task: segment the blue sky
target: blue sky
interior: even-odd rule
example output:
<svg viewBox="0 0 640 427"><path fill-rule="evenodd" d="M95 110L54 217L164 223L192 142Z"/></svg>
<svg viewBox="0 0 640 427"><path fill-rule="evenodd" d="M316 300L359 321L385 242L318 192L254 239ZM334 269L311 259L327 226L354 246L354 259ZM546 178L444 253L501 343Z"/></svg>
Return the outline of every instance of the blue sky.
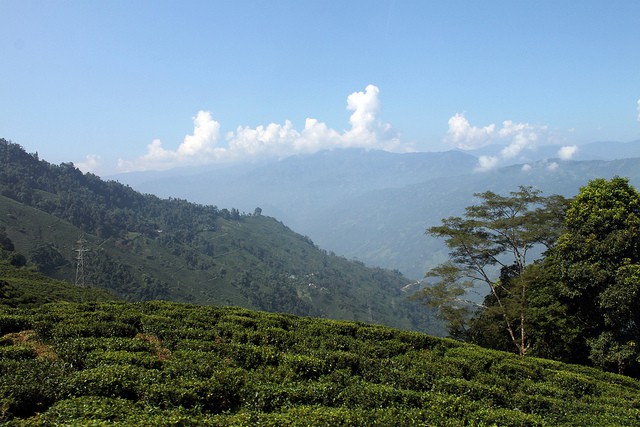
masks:
<svg viewBox="0 0 640 427"><path fill-rule="evenodd" d="M401 151L444 151L455 147L466 149L502 143L505 158L550 142L565 148L600 140L632 141L640 137L640 1L202 1L46 1L0 0L0 135L54 163L71 161L100 175L129 170L159 169L224 161L241 161L315 151L326 148L354 146ZM486 168L499 163L500 158L486 159Z"/></svg>

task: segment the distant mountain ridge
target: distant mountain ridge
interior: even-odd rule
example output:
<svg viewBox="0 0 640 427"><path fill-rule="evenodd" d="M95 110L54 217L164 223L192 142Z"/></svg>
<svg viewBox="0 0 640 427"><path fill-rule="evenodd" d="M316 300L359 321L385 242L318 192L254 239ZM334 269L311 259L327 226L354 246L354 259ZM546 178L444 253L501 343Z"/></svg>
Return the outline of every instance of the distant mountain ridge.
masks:
<svg viewBox="0 0 640 427"><path fill-rule="evenodd" d="M631 158L640 157L640 139L628 142L612 141L598 141L579 145L575 145L576 149L570 160L577 161L604 160L604 161L619 160L627 158ZM559 150L563 147L560 145L545 145L530 149L526 149L522 151L516 156L506 161L502 166L508 166L514 164L519 164L559 158ZM483 155L498 155L505 146L497 145L492 145L478 149L467 151L467 153L476 157ZM565 144L568 146L573 146L573 144Z"/></svg>
<svg viewBox="0 0 640 427"><path fill-rule="evenodd" d="M299 218L338 198L348 198L368 190L387 188L398 188L440 176L453 176L472 168L476 161L475 157L459 152L397 154L380 151L357 149L323 151L312 155L293 156L277 161L257 164L219 165L198 168L196 172L189 170L175 170L164 172L148 172L116 175L112 178L145 192L164 197L181 197L195 202L210 204L216 198L218 204L235 207L250 212L258 205L267 213L281 219L295 229Z"/></svg>
<svg viewBox="0 0 640 427"><path fill-rule="evenodd" d="M627 143L601 142L579 146L572 161L558 160L559 146L548 146L526 151L504 167L486 172L475 172L479 155L490 155L500 151L500 147L490 147L472 152L412 153L401 154L353 149L322 152L311 155L290 157L280 161L256 165L209 167L196 173L184 174L174 171L165 176L161 173L120 174L116 178L142 191L164 196L183 197L204 203L216 200L250 211L253 206L260 206L267 213L283 219L292 229L309 236L319 245L346 257L359 259L367 264L396 269L412 278L419 279L431 267L445 258L444 245L424 236L425 229L440 222L443 217L462 214L464 208L474 202L473 193L489 190L504 194L517 190L519 185L533 185L547 194L560 194L571 197L592 178L618 176L629 177L635 186L639 183L640 140Z"/></svg>

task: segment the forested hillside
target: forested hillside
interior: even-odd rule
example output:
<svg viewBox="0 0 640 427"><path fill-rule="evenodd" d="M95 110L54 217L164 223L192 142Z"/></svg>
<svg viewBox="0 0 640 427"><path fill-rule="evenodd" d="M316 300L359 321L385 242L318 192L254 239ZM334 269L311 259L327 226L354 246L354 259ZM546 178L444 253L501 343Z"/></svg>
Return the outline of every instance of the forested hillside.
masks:
<svg viewBox="0 0 640 427"><path fill-rule="evenodd" d="M334 318L366 321L406 328L441 332L437 322L422 308L406 301L406 296L401 290L409 281L397 272L369 268L321 250L308 238L297 234L275 219L261 215L257 208L248 215L232 209L201 205L178 199L164 200L152 195L144 195L114 181L104 181L94 175L82 173L71 164L52 165L7 140L0 140L0 227L29 263L51 277L77 281L78 254L83 254L81 281L88 286L103 288L128 301L164 299L205 304L234 305L265 310Z"/></svg>
<svg viewBox="0 0 640 427"><path fill-rule="evenodd" d="M6 250L0 245L0 307L22 308L39 306L43 304L62 301L67 302L90 302L119 301L116 297L102 289L96 288L80 287L68 282L53 279L33 270L20 265L23 259L21 254ZM2 240L2 233L0 233L0 240Z"/></svg>

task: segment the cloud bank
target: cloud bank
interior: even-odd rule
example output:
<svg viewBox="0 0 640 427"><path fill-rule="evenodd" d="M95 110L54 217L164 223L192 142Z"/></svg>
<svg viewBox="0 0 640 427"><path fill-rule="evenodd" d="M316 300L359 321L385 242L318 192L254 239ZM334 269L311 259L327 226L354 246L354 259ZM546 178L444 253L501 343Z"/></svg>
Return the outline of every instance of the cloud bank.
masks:
<svg viewBox="0 0 640 427"><path fill-rule="evenodd" d="M509 119L502 123L502 127L498 128L494 123L483 127L472 126L463 114L458 113L448 120L449 128L444 141L453 147L463 150L477 149L495 143L504 145L503 149L495 156L484 155L479 157L477 170L486 171L495 168L504 160L515 158L525 150L535 148L539 139L547 134L548 130L546 126L537 126L526 123L515 123Z"/></svg>
<svg viewBox="0 0 640 427"><path fill-rule="evenodd" d="M261 157L279 157L294 154L315 152L326 149L355 147L393 151L410 151L410 146L401 144L391 125L382 122L379 118L381 107L379 96L379 88L373 85L368 85L363 92L355 92L348 96L346 109L352 113L349 119L350 129L340 132L313 118L306 118L303 130L296 130L290 121L280 124L273 123L253 128L240 126L235 131L229 132L223 138L220 134L220 123L216 121L208 111L200 111L193 119L194 128L193 133L185 136L182 143L174 150L165 148L159 139L153 140L147 147L146 154L134 160L118 159L118 169L123 172L149 170L164 170L175 167L182 166L255 159Z"/></svg>

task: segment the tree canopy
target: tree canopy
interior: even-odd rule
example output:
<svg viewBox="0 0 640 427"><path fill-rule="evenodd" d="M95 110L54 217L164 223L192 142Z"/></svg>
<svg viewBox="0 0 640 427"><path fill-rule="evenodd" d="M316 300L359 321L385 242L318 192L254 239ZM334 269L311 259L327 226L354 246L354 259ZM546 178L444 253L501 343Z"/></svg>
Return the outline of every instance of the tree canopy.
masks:
<svg viewBox="0 0 640 427"><path fill-rule="evenodd" d="M523 356L529 347L526 325L526 312L528 288L525 282L516 282L528 264L531 250L536 247L549 248L555 241L561 228L561 214L565 201L561 196L543 197L540 191L530 187L521 186L518 191L502 196L489 191L474 195L480 199L480 204L467 207L464 217L450 217L442 220L442 225L429 228L426 234L445 239L451 259L427 272L427 277L437 278L436 282L422 290L415 298L424 300L427 305L439 308L441 316L449 322L451 336L469 339L471 332L469 326L470 320L479 310L486 310L491 306L500 318L500 328L507 333L509 343ZM481 283L489 288L489 295L483 304L474 304L465 296L468 290Z"/></svg>
<svg viewBox="0 0 640 427"><path fill-rule="evenodd" d="M610 180L598 179L592 181L582 189L567 211L566 220L566 231L559 239L548 264L553 266L560 284L560 295L567 305L568 313L581 325L583 340L577 344L595 365L624 372L628 368L638 371L638 340L640 336L640 243L640 195L629 183L627 179L617 177Z"/></svg>
<svg viewBox="0 0 640 427"><path fill-rule="evenodd" d="M616 177L609 180L596 179L589 182L570 203L558 196L542 197L537 191L525 186L507 196L499 196L489 192L478 194L481 203L467 208L464 218L455 217L444 219L442 225L428 229L427 233L444 239L450 250L450 260L426 273L428 277L437 277L438 281L429 285L419 295L427 304L439 308L442 317L449 321L450 335L488 347L528 354L576 363L588 364L634 376L640 374L640 229L640 195L625 178ZM468 289L479 282L485 283L490 289L482 304L472 304L465 296ZM542 257L531 264L528 255L536 245L543 245Z"/></svg>

